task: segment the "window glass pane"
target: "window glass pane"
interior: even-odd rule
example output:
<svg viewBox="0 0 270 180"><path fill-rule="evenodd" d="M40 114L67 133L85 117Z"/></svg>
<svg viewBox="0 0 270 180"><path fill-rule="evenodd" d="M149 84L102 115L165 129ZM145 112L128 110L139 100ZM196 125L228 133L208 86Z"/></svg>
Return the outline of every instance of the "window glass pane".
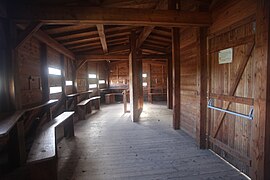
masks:
<svg viewBox="0 0 270 180"><path fill-rule="evenodd" d="M89 74L89 78L96 78L96 74Z"/></svg>
<svg viewBox="0 0 270 180"><path fill-rule="evenodd" d="M143 87L146 87L147 86L147 82L143 82Z"/></svg>
<svg viewBox="0 0 270 180"><path fill-rule="evenodd" d="M50 94L58 93L62 92L62 87L61 86L57 86L55 87L50 87Z"/></svg>
<svg viewBox="0 0 270 180"><path fill-rule="evenodd" d="M73 84L73 82L71 81L66 81L66 86L72 86Z"/></svg>
<svg viewBox="0 0 270 180"><path fill-rule="evenodd" d="M89 84L89 88L91 89L92 88L97 88L97 84Z"/></svg>
<svg viewBox="0 0 270 180"><path fill-rule="evenodd" d="M61 75L61 70L59 69L54 68L50 67L48 69L48 73L52 75Z"/></svg>
<svg viewBox="0 0 270 180"><path fill-rule="evenodd" d="M105 80L99 80L99 84L105 84Z"/></svg>
<svg viewBox="0 0 270 180"><path fill-rule="evenodd" d="M142 77L146 78L148 76L146 75L148 74L144 73L143 72Z"/></svg>

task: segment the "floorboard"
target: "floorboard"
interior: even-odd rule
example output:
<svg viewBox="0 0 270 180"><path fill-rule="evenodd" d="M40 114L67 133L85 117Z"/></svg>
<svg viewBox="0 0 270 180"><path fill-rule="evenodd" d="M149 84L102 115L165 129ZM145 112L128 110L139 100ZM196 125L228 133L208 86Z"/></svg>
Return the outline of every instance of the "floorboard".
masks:
<svg viewBox="0 0 270 180"><path fill-rule="evenodd" d="M58 177L63 180L72 179L102 180L121 179L184 179L188 180L201 179L214 180L218 179L243 180L247 178L208 150L201 150L197 148L194 140L184 132L180 130L172 130L172 111L167 109L165 104L145 104L143 112L139 123L132 123L129 114L123 114L123 104L114 104L112 105L103 105L100 111L97 111L86 120L76 122L75 127L75 137L68 140L63 139L58 146Z"/></svg>

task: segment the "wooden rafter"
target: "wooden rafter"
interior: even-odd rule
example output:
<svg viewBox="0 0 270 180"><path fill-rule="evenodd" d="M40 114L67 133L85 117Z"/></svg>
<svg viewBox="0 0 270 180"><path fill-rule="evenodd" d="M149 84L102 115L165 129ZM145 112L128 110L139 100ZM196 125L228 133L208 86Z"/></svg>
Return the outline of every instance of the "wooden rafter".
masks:
<svg viewBox="0 0 270 180"><path fill-rule="evenodd" d="M56 50L69 58L73 60L75 59L75 57L74 53L69 50L66 48L61 44L56 41L44 32L41 30L37 30L34 34L33 32L33 36L39 40L40 41L46 44L51 47L52 47ZM17 25L20 29L24 29L26 28L22 25Z"/></svg>
<svg viewBox="0 0 270 180"><path fill-rule="evenodd" d="M155 27L156 26L146 26L148 27L144 27L143 31L140 33L139 37L136 42L136 49L140 48L143 43L151 33ZM157 4L156 8L154 9L161 9L163 4L164 4L164 0L160 0Z"/></svg>
<svg viewBox="0 0 270 180"><path fill-rule="evenodd" d="M83 55L79 55L75 58L79 60L96 61L111 60L128 60L128 54L124 54L104 55L94 55L88 54L90 55L85 54ZM167 55L163 55L152 54L148 55L142 55L141 58L147 60L165 60L169 57ZM80 61L82 62L84 61ZM78 67L80 67L79 65Z"/></svg>
<svg viewBox="0 0 270 180"><path fill-rule="evenodd" d="M32 22L34 23L30 23L23 32L19 35L18 40L15 45L14 48L17 49L26 41L31 38L34 33L37 32L42 25L42 23L40 22Z"/></svg>
<svg viewBox="0 0 270 180"><path fill-rule="evenodd" d="M13 20L21 22L39 20L45 24L110 24L134 25L153 26L172 26L176 27L185 26L207 26L211 25L212 21L211 16L209 12L180 12L176 10L155 10L143 9L121 8L108 8L86 7L72 7L50 6L41 7L31 6L18 6L14 5L11 12L10 11L10 16Z"/></svg>
<svg viewBox="0 0 270 180"><path fill-rule="evenodd" d="M100 24L95 25L97 26L98 33L100 38L100 40L102 47L103 51L105 54L108 53L108 49L106 40L106 36L104 30L104 25Z"/></svg>

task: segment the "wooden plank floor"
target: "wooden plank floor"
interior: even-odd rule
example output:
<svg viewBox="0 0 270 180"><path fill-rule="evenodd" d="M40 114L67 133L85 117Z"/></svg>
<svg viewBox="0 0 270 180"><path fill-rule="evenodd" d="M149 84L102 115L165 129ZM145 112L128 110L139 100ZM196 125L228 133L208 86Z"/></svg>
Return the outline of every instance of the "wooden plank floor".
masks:
<svg viewBox="0 0 270 180"><path fill-rule="evenodd" d="M233 179L237 180L246 178L208 150L201 150L196 147L195 141L181 130L174 131L171 126L172 118L172 111L167 109L165 105L160 105L146 104L139 123L132 123L128 114L123 115L123 104L115 104L113 105L106 105L102 106L100 111L89 117L88 120L78 121L75 125L75 138L70 140L62 140L59 144L58 154L59 158L58 163L58 171L59 179L85 179L89 180L118 179L183 179L191 180L202 179L214 180L219 179Z"/></svg>

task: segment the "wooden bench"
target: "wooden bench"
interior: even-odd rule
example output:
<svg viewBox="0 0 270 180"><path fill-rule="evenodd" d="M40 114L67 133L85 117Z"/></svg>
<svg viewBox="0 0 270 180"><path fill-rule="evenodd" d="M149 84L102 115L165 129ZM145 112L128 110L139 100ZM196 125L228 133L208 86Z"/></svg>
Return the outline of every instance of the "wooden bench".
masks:
<svg viewBox="0 0 270 180"><path fill-rule="evenodd" d="M57 135L57 128L63 128L65 137L74 137L74 130L73 119L74 111L71 112L64 112L58 116L54 119L45 124L42 128L40 132L36 137L33 143L27 158L26 165L29 169L29 179L37 179L42 177L42 179L57 179Z"/></svg>
<svg viewBox="0 0 270 180"><path fill-rule="evenodd" d="M95 97L92 97L88 99L86 99L82 101L78 104L77 103L78 109L79 119L82 120L86 119L86 114L90 113L92 112L91 105L92 107L92 103L91 102L95 101L96 103L95 102L95 107L96 109L100 109L100 98L102 97L98 96L93 96Z"/></svg>
<svg viewBox="0 0 270 180"><path fill-rule="evenodd" d="M123 94L121 93L108 93L110 94L105 94L105 100L106 104L116 103L115 102L115 97L118 95L123 96Z"/></svg>
<svg viewBox="0 0 270 180"><path fill-rule="evenodd" d="M31 112L39 109L46 113L48 117L51 117L51 112L50 108L58 102L58 100L50 100L42 104L37 106L22 110L14 112L2 114L0 116L1 117L0 124L0 144L7 145L8 159L8 166L9 168L13 168L18 167L25 163L26 159L25 134L27 125L29 125L29 122L25 121L27 120L27 114L29 115L30 111Z"/></svg>

